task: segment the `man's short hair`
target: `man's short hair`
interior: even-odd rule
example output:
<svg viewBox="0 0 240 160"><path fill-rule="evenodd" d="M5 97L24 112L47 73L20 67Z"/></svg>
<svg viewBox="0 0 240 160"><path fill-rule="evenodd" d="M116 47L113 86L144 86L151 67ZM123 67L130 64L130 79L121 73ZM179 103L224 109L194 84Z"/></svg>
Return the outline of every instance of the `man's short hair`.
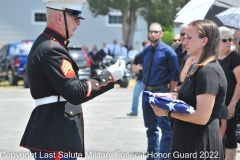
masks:
<svg viewBox="0 0 240 160"><path fill-rule="evenodd" d="M180 25L180 32L183 32L181 31L188 28L188 24L184 24Z"/></svg>

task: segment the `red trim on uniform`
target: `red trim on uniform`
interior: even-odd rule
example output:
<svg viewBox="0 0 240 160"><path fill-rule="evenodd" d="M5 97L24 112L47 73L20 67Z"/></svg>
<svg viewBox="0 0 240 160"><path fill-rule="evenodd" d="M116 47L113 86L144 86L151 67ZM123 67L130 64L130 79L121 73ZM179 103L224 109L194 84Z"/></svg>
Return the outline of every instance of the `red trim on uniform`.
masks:
<svg viewBox="0 0 240 160"><path fill-rule="evenodd" d="M53 37L45 33L41 33L43 34L50 37L50 38L55 39L56 42L63 47L66 48L66 46L62 44L58 41L56 41L58 40Z"/></svg>
<svg viewBox="0 0 240 160"><path fill-rule="evenodd" d="M59 154L59 152L55 152L56 154L55 160L61 160Z"/></svg>
<svg viewBox="0 0 240 160"><path fill-rule="evenodd" d="M88 91L86 97L89 97L91 93L92 89L92 85L91 82L87 81L88 87Z"/></svg>
<svg viewBox="0 0 240 160"><path fill-rule="evenodd" d="M110 82L103 84L105 85L101 85L97 87L95 86L93 81L91 82L94 89L97 90L101 87L104 86L106 86L110 83L115 81L113 80L108 81ZM112 79L113 79L113 78L112 77Z"/></svg>

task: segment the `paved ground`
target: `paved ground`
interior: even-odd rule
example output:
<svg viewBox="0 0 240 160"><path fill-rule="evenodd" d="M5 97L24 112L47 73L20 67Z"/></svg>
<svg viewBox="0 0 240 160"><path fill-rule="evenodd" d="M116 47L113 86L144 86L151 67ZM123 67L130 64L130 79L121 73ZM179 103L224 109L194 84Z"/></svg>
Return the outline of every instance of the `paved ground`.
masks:
<svg viewBox="0 0 240 160"><path fill-rule="evenodd" d="M126 113L130 112L133 88L121 89L123 88L116 88L104 94L103 95L83 104L85 123L85 142L86 150L88 154L86 159L91 160L105 160L109 159L118 160L122 159L127 160L144 160L145 158L143 154L145 152L147 145L147 140L145 134L146 129L143 124L142 112L140 107L140 112L138 117L127 117ZM0 156L0 160L10 160L9 156L14 156L12 160L33 160L33 158L29 157L29 153L27 149L19 147L19 143L29 117L34 106L34 102L30 96L29 89L17 88L0 88ZM238 155L237 159L240 159L240 147L238 150ZM16 157L20 155L20 159Z"/></svg>

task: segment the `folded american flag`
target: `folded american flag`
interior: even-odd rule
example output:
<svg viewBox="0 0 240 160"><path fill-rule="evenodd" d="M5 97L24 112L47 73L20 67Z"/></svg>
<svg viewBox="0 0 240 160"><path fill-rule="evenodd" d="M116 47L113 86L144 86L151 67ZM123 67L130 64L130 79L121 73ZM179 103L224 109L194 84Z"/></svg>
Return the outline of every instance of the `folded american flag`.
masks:
<svg viewBox="0 0 240 160"><path fill-rule="evenodd" d="M195 112L194 108L189 105L183 101L174 99L169 97L160 97L153 95L155 94L149 91L145 91L143 92L144 96L144 99L152 105L156 106L163 109L167 111L177 112L183 114L191 114Z"/></svg>

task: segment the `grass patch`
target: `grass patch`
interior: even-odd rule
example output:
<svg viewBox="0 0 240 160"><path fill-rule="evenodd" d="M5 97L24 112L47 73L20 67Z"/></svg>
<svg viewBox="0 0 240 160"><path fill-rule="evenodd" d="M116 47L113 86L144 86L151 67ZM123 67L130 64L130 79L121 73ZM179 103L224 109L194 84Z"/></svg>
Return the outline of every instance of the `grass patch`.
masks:
<svg viewBox="0 0 240 160"><path fill-rule="evenodd" d="M7 88L14 88L12 89L17 88L23 88L23 81L21 80L22 81L18 81L18 85L16 86L10 86L8 81L6 79L5 81L1 81L0 84L0 89Z"/></svg>

